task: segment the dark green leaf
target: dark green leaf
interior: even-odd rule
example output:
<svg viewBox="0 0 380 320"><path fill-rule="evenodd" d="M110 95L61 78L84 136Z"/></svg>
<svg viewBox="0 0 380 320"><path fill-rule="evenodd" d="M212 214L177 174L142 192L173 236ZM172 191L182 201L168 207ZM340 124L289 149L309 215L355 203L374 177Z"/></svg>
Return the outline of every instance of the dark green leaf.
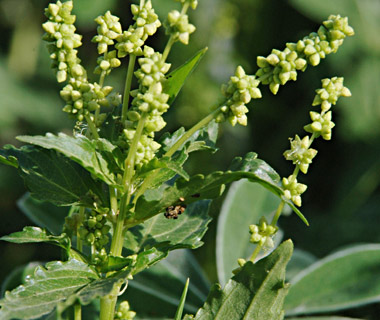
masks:
<svg viewBox="0 0 380 320"><path fill-rule="evenodd" d="M191 250L176 250L170 252L167 258L148 269L136 275L133 280L129 281L129 289L125 292L125 297L131 304L140 317L147 316L154 313L158 316L172 317L177 308L182 290L187 278L191 278L185 306L185 311L195 313L204 302L206 300L210 285L208 281L204 276L201 268L192 254ZM149 300L149 306L144 302Z"/></svg>
<svg viewBox="0 0 380 320"><path fill-rule="evenodd" d="M295 249L294 251L291 259L287 266L286 279L290 281L303 270L305 269L315 262L316 262L317 258L310 253L299 249Z"/></svg>
<svg viewBox="0 0 380 320"><path fill-rule="evenodd" d="M17 158L20 174L24 180L33 197L39 200L52 202L57 205L66 205L83 204L91 207L94 201L94 197L106 202L103 195L101 183L94 181L89 173L76 163L52 150L46 150L32 146L25 146L19 149L9 146L6 149L0 150L0 154L8 158L11 156Z"/></svg>
<svg viewBox="0 0 380 320"><path fill-rule="evenodd" d="M18 319L30 319L40 317L53 311L59 303L63 302L78 290L98 278L97 274L85 264L76 260L71 260L67 262L51 262L47 264L45 268L39 267L35 270L34 275L28 279L25 285L20 286L10 292L6 293L5 298L0 301L0 319L5 320L17 318Z"/></svg>
<svg viewBox="0 0 380 320"><path fill-rule="evenodd" d="M183 311L185 304L186 297L188 289L189 283L189 279L188 277L181 297L179 306L178 307L177 311L175 315L174 320L181 320L182 318Z"/></svg>
<svg viewBox="0 0 380 320"><path fill-rule="evenodd" d="M44 136L18 136L17 139L26 143L37 145L43 148L56 150L79 164L91 173L109 185L117 185L115 178L115 173L120 170L114 159L114 155L121 154L116 146L114 146L106 140L102 139L98 141L94 140L90 140L84 136L80 135L73 137L68 136L61 132L58 136L49 133Z"/></svg>
<svg viewBox="0 0 380 320"><path fill-rule="evenodd" d="M167 79L164 84L164 92L169 95L168 105L171 105L175 99L185 82L187 78L192 72L198 64L200 60L206 52L208 48L203 48L205 49L200 50L197 54L184 64L172 72L167 76Z"/></svg>
<svg viewBox="0 0 380 320"><path fill-rule="evenodd" d="M286 320L363 320L365 319L351 318L346 317L332 316L327 316L323 317L324 316L320 317L311 317L293 318L286 318Z"/></svg>
<svg viewBox="0 0 380 320"><path fill-rule="evenodd" d="M238 267L237 259L250 257L254 249L254 245L249 241L250 237L248 230L249 224L257 224L263 215L270 221L269 217L278 206L281 200L262 186L244 179L232 184L224 201L221 210L218 220L216 244L216 253L217 269L219 282L223 287L232 275L232 271Z"/></svg>
<svg viewBox="0 0 380 320"><path fill-rule="evenodd" d="M120 136L122 135L124 127L121 121L121 110L122 110L121 106L114 108L114 110L108 114L107 118L105 120L99 130L99 135L103 138L108 140L112 142L114 142L118 141Z"/></svg>
<svg viewBox="0 0 380 320"><path fill-rule="evenodd" d="M285 303L285 308L287 315L294 315L327 312L346 309L380 301L380 283L374 280L380 277L380 245L376 244L369 244L367 245L360 245L337 252L313 264L302 272L292 279L292 285Z"/></svg>
<svg viewBox="0 0 380 320"><path fill-rule="evenodd" d="M251 182L257 182L281 198L283 191L280 184L280 177L271 167L262 160L258 159L256 153L248 153L244 159L240 158L236 158L233 163L231 169L225 172L219 171L210 174L206 176L202 175L192 176L188 182L183 179L178 179L173 186L165 186L158 192L146 193L138 199L135 211L135 220L144 220L164 211L167 207L178 204L179 198L184 198L186 205L200 199L211 199L220 196L224 189L225 185L237 180L244 178L248 178Z"/></svg>
<svg viewBox="0 0 380 320"><path fill-rule="evenodd" d="M188 206L183 214L177 220L171 219L166 219L163 214L150 219L141 224L134 227L126 233L124 245L131 253L137 253L142 252L144 248L151 248L155 247L161 251L167 252L171 250L182 248L189 248L193 249L197 248L203 244L200 240L203 236L207 229L207 226L211 219L208 215L210 201L199 201Z"/></svg>
<svg viewBox="0 0 380 320"><path fill-rule="evenodd" d="M18 201L17 204L21 211L33 222L41 228L45 228L54 234L59 234L62 232L65 221L65 217L67 216L68 212L67 208L59 207L53 205L47 202L42 202L35 199L31 197L29 193L25 193Z"/></svg>
<svg viewBox="0 0 380 320"><path fill-rule="evenodd" d="M284 312L282 308L284 300L288 290L288 285L285 284L285 269L287 264L291 257L293 246L292 242L289 240L280 245L278 248L267 257L254 264L250 261L245 264L241 269L227 284L223 291L218 284L214 285L203 307L197 313L194 319L199 320L216 320L221 319L238 320L245 319L278 320L283 319ZM191 319L188 315L186 319Z"/></svg>

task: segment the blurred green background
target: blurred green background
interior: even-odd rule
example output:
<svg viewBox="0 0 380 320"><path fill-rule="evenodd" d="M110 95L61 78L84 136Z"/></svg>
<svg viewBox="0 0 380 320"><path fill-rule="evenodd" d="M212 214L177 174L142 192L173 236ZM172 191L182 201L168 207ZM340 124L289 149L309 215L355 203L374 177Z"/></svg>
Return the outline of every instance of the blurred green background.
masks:
<svg viewBox="0 0 380 320"><path fill-rule="evenodd" d="M309 122L309 113L316 89L320 87L320 80L326 77L345 76L345 84L352 92L352 98L342 98L333 110L333 120L336 124L332 141L316 141L317 156L307 175L299 179L309 187L303 198L303 212L311 223L308 228L294 215L279 220L286 238L292 238L297 248L308 251L320 258L339 248L355 243L380 242L380 100L380 1L376 0L265 0L201 0L196 11L190 13L192 22L197 26L197 32L193 35L188 47L176 43L169 59L175 68L203 47L208 46L207 54L189 80L167 116L168 131L183 126L188 127L210 111L210 107L220 99L220 84L227 81L237 65L241 65L250 73L256 72L256 55L268 55L272 48L283 49L286 42L294 42L313 31L332 13L346 15L357 33L353 38L347 39L337 54L328 56L317 68L309 68L305 73L299 74L298 81L281 88L277 96L273 96L266 87L262 88L263 98L250 104L249 125L245 128L223 125L220 131L219 152L213 155L201 153L193 157L187 168L190 173L203 172L226 168L234 157L254 150L283 176L290 175L292 167L281 155L289 146L288 138L298 134L303 135L303 126ZM14 137L21 134L42 134L46 132L71 131L74 124L61 111L63 104L59 96L60 86L56 84L45 45L41 40L43 32L41 26L45 19L43 11L49 0L0 0L0 144L18 144ZM91 71L94 67L97 56L95 44L90 43L96 27L93 19L109 9L120 17L125 27L130 21L129 0L74 0L78 32L85 37L79 54L84 64ZM26 192L21 179L11 167L0 166L0 235L20 230L31 222L17 209L16 201ZM12 269L31 260L44 261L60 258L59 251L48 246L16 245L0 242L0 283ZM215 220L206 236L206 245L195 252L211 280L215 280ZM152 0L162 21L169 10L179 4L171 0ZM115 70L107 82L122 91L126 69ZM148 43L162 50L165 42L165 35L163 30ZM344 314L352 315L375 314L376 305ZM221 200L214 202L212 215L216 218ZM195 164L202 160L202 166Z"/></svg>

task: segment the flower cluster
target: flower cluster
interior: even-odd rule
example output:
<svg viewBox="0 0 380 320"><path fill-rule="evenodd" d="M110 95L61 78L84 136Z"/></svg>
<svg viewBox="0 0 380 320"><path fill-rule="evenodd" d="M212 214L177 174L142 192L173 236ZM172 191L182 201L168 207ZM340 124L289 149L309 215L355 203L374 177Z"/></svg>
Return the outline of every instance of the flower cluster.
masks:
<svg viewBox="0 0 380 320"><path fill-rule="evenodd" d="M120 303L115 314L115 320L132 320L136 316L136 312L130 310L130 306L128 302L129 301L124 301Z"/></svg>
<svg viewBox="0 0 380 320"><path fill-rule="evenodd" d="M98 67L97 65L94 72L98 75L105 71L108 76L112 69L119 67L121 64L120 60L117 58L117 54L116 50L108 51L108 46L114 45L115 39L119 37L122 32L122 28L118 17L114 16L108 10L104 16L98 16L95 20L99 25L97 29L98 34L93 37L92 41L98 44L98 53L102 55L97 60Z"/></svg>
<svg viewBox="0 0 380 320"><path fill-rule="evenodd" d="M318 65L323 58L328 54L336 52L346 36L350 36L354 35L354 31L352 27L348 25L348 21L347 17L342 17L338 15L331 15L323 24L318 31L312 33L296 43L288 43L283 51L273 49L271 54L266 57L257 57L257 64L260 68L256 74L263 84L268 84L273 94L278 92L280 85L284 85L288 80L296 80L298 70L304 71L308 64L314 66Z"/></svg>
<svg viewBox="0 0 380 320"><path fill-rule="evenodd" d="M189 43L189 35L196 31L196 27L190 23L189 24L189 19L187 13L185 13L189 4L194 10L197 6L197 0L176 0L181 2L183 7L186 9L181 12L177 10L173 10L169 12L167 18L164 23L164 26L166 30L166 33L172 37L173 41L179 41L186 45Z"/></svg>
<svg viewBox="0 0 380 320"><path fill-rule="evenodd" d="M124 57L129 54L133 54L139 56L143 54L143 50L142 48L145 42L148 37L154 34L161 25L157 15L152 7L152 2L149 0L144 3L145 4L141 7L135 4L131 5L131 10L134 17L133 18L135 21L134 25L130 26L128 30L119 35L116 39L118 43L114 46L118 51L118 57Z"/></svg>
<svg viewBox="0 0 380 320"><path fill-rule="evenodd" d="M291 147L290 149L284 152L285 159L293 162L296 166L294 173L287 178L283 178L282 182L285 190L285 198L292 200L295 205L301 206L301 194L306 191L307 186L297 182L298 169L306 175L310 164L318 152L310 147L314 139L321 136L326 140L331 140L331 129L336 125L331 121L332 115L330 110L331 106L336 104L338 98L342 96L347 97L351 96L349 89L343 86L343 78L334 77L330 79L322 79L322 88L316 90L317 95L315 97L312 106L321 105L321 113L311 111L310 115L312 123L304 127L305 131L312 133L312 137L306 136L302 139L296 134L295 139L290 141Z"/></svg>
<svg viewBox="0 0 380 320"><path fill-rule="evenodd" d="M262 217L260 220L258 225L250 225L249 228L250 234L251 232L250 242L263 246L270 248L274 247L273 238L273 237L276 233L278 231L278 227L274 226L273 226L266 221L265 217Z"/></svg>
<svg viewBox="0 0 380 320"><path fill-rule="evenodd" d="M154 141L154 133L162 129L166 124L161 115L169 109L168 103L169 95L163 92L162 82L171 65L167 63L166 64L160 53L154 51L151 47L144 46L144 57L138 59L140 69L135 72L140 84L139 89L132 91L131 94L134 98L130 109L127 114L127 120L125 125L124 134L129 146L134 138L139 121L143 121L144 127L140 139L138 143L135 161L136 166L139 167L153 158L155 153L161 145Z"/></svg>
<svg viewBox="0 0 380 320"><path fill-rule="evenodd" d="M67 1L63 3L58 0L56 4L50 3L48 7L45 11L48 21L43 24L43 28L46 32L43 39L49 43L48 48L50 55L50 57L53 61L52 66L56 71L57 82L65 82L69 77L80 78L86 78L86 71L81 65L80 60L77 56L77 50L75 49L82 45L81 36L75 33L76 29L74 23L76 18L75 15L70 15L73 8L73 1Z"/></svg>
<svg viewBox="0 0 380 320"><path fill-rule="evenodd" d="M110 226L106 224L107 220L105 214L101 214L93 210L90 212L86 212L85 220L79 230L80 238L84 239L85 243L91 246L94 246L95 250L93 257L93 263L97 264L103 261L107 257L107 253L105 247L108 244L109 240L108 234L110 230Z"/></svg>
<svg viewBox="0 0 380 320"><path fill-rule="evenodd" d="M230 123L234 127L237 123L244 126L247 125L247 118L246 114L249 110L246 106L251 100L261 98L261 91L257 88L260 82L253 76L247 75L242 67L238 66L235 72L234 76L232 76L227 84L222 85L222 92L226 99L225 105L221 107L221 113L217 116L216 121L221 122L227 119Z"/></svg>

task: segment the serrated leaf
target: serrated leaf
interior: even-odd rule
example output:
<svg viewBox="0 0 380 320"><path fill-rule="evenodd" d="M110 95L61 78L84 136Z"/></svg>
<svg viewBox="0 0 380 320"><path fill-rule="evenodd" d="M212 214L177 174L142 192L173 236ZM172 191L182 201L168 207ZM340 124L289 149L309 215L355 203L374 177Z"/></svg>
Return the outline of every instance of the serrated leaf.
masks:
<svg viewBox="0 0 380 320"><path fill-rule="evenodd" d="M65 217L67 216L68 212L67 208L59 207L53 205L47 202L39 201L31 197L29 193L25 193L17 202L17 205L22 212L33 222L41 228L45 228L54 234L61 234L65 221Z"/></svg>
<svg viewBox="0 0 380 320"><path fill-rule="evenodd" d="M363 305L380 301L380 285L378 281L373 281L380 276L380 245L376 244L369 244L367 245L359 245L354 247L339 251L313 264L302 272L292 279L292 285L285 303L285 309L288 316L294 315L317 313L334 311L357 307Z"/></svg>
<svg viewBox="0 0 380 320"><path fill-rule="evenodd" d="M194 249L204 244L200 241L207 229L207 226L211 219L208 215L210 201L199 201L188 206L183 214L177 220L171 219L167 219L162 215L158 215L130 229L126 234L124 244L125 248L131 253L137 253L142 252L144 248L156 248L163 252L167 252L171 250L182 248L189 248Z"/></svg>
<svg viewBox="0 0 380 320"><path fill-rule="evenodd" d="M70 248L71 242L69 237L65 234L58 236L51 235L47 234L46 230L36 227L32 227L28 226L23 228L23 231L11 233L11 234L1 237L0 240L15 243L38 243L43 242L53 244L59 246L64 249L68 251Z"/></svg>
<svg viewBox="0 0 380 320"><path fill-rule="evenodd" d="M117 147L103 139L98 140L90 140L86 137L81 135L74 137L69 136L63 133L59 133L58 136L49 133L44 136L18 136L17 139L23 142L39 146L46 149L52 149L57 151L79 164L84 168L109 185L117 185L116 180L115 173L120 170L119 166L115 162L113 155L120 154Z"/></svg>
<svg viewBox="0 0 380 320"><path fill-rule="evenodd" d="M140 317L148 316L153 313L157 316L166 317L172 317L176 310L182 290L187 278L191 278L185 306L185 311L195 313L204 302L206 300L210 285L208 281L204 276L201 268L190 250L174 250L169 253L168 257L150 268L134 276L133 280L129 281L129 289L122 298L129 301L133 308ZM149 300L149 306L144 302Z"/></svg>
<svg viewBox="0 0 380 320"><path fill-rule="evenodd" d="M206 52L208 48L203 48L205 49L200 50L197 54L178 68L170 73L167 77L167 79L164 83L163 91L170 96L169 97L168 104L171 105L180 91L185 82L187 78L192 72L198 64L200 60Z"/></svg>
<svg viewBox="0 0 380 320"><path fill-rule="evenodd" d="M236 157L230 170L225 172L219 171L210 174L206 176L202 175L192 176L188 182L183 179L178 179L173 186L165 186L161 188L167 188L156 193L147 193L143 196L139 198L136 204L134 219L138 221L147 219L161 212L164 212L167 207L178 204L178 199L183 198L185 199L184 203L188 204L201 199L212 199L220 196L224 189L225 184L228 184L234 181L246 178L253 182L257 182L281 198L283 191L279 184L280 178L278 174L267 164L263 160L257 159L257 154L253 153L248 153L244 159Z"/></svg>
<svg viewBox="0 0 380 320"><path fill-rule="evenodd" d="M273 194L258 184L244 179L232 184L223 203L218 220L216 244L216 255L218 279L220 284L224 286L232 275L232 271L238 267L237 259L242 258L247 258L253 253L254 245L249 241L250 235L247 228L251 224L257 224L263 215L270 221L269 217L278 206L281 200Z"/></svg>
<svg viewBox="0 0 380 320"><path fill-rule="evenodd" d="M15 319L30 319L40 317L49 313L54 310L58 304L63 302L78 290L98 278L97 274L88 265L76 260L71 260L67 262L51 262L46 264L45 268L39 267L35 270L34 275L28 279L25 285L20 286L10 292L6 293L5 298L0 301L0 317L2 320Z"/></svg>
<svg viewBox="0 0 380 320"><path fill-rule="evenodd" d="M284 312L282 308L284 300L289 287L285 284L285 269L287 264L291 257L293 246L292 242L289 240L283 243L273 252L267 257L254 264L249 261L242 268L226 285L222 291L219 284L214 285L204 305L196 314L194 320L216 320L220 319L239 320L245 319L278 320L283 319ZM189 316L184 319L191 319Z"/></svg>
<svg viewBox="0 0 380 320"><path fill-rule="evenodd" d="M39 200L48 201L60 206L82 204L91 207L94 200L94 196L106 203L102 189L101 183L94 181L89 173L76 163L52 150L45 150L38 147L30 146L25 146L19 149L9 146L6 149L0 150L0 154L8 158L11 156L17 158L20 174L33 197Z"/></svg>

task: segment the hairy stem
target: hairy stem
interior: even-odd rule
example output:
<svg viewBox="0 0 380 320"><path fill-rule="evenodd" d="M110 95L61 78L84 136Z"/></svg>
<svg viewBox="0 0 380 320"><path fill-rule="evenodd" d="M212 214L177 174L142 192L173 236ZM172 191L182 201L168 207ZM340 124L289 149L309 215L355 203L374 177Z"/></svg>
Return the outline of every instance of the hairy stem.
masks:
<svg viewBox="0 0 380 320"><path fill-rule="evenodd" d="M129 105L129 99L132 81L133 74L134 72L134 68L136 60L136 56L132 54L129 57L129 61L127 73L125 86L123 99L122 114L122 124L123 122L123 125L127 118L127 114Z"/></svg>

